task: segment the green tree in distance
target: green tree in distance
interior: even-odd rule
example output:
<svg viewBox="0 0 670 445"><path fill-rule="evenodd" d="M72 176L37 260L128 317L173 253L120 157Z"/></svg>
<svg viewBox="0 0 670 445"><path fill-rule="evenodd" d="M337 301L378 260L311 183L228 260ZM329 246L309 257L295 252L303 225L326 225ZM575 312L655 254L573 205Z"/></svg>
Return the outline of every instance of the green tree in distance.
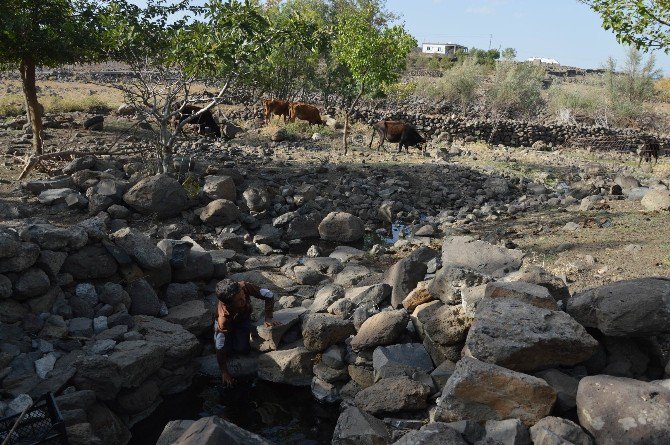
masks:
<svg viewBox="0 0 670 445"><path fill-rule="evenodd" d="M623 44L632 45L639 49L647 50L652 49L660 49L670 54L670 1L666 0L579 0L589 6L601 16L604 28L614 32L618 41Z"/></svg>
<svg viewBox="0 0 670 445"><path fill-rule="evenodd" d="M366 93L374 93L397 81L405 68L408 54L417 44L416 40L399 25L389 27L385 23L378 25L375 19L374 9L369 7L356 10L347 10L339 19L333 44L335 59L347 67L352 79L356 85L357 95L345 111L345 117L343 141L344 153L347 154L348 146L349 118L354 111L361 97Z"/></svg>
<svg viewBox="0 0 670 445"><path fill-rule="evenodd" d="M32 127L33 139L33 155L41 155L43 151L42 122L42 108L38 101L36 83L36 67L52 67L93 61L102 57L104 53L100 41L100 3L86 0L2 0L0 4L0 63L18 68L20 72L28 119Z"/></svg>

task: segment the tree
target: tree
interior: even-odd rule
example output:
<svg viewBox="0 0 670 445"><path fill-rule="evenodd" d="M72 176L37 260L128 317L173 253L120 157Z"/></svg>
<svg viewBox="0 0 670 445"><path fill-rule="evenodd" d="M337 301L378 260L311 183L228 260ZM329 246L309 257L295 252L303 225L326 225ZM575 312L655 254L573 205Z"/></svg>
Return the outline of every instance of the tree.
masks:
<svg viewBox="0 0 670 445"><path fill-rule="evenodd" d="M188 0L166 5L163 0L148 0L143 8L121 0L114 0L115 6L107 18L109 25L106 37L116 59L129 63L134 74L133 81L126 85L118 85L123 89L127 101L142 113L145 119L158 125L154 143L161 173L171 171L173 148L184 126L220 103L233 85L251 72L254 65L265 56L268 46L278 34L271 29L260 8L254 1L210 0L202 7L191 7ZM209 78L217 83L218 93L210 98L192 96L191 85L198 78ZM172 127L171 123L176 119L185 104L203 103L203 109Z"/></svg>
<svg viewBox="0 0 670 445"><path fill-rule="evenodd" d="M33 155L41 155L43 151L42 122L43 109L38 101L36 83L36 67L55 67L67 64L81 63L101 58L103 53L100 43L100 17L101 7L96 2L85 0L12 0L0 2L0 62L19 68L28 119L32 127L33 139Z"/></svg>
<svg viewBox="0 0 670 445"><path fill-rule="evenodd" d="M343 14L337 25L335 38L333 44L335 59L347 67L352 79L356 86L356 96L346 110L343 139L344 153L347 154L348 144L349 118L354 111L361 97L366 93L374 93L397 81L400 75L405 69L408 54L417 44L416 40L406 32L402 26L397 25L389 27L385 24L377 24L374 8L367 6L357 10L349 10Z"/></svg>
<svg viewBox="0 0 670 445"><path fill-rule="evenodd" d="M510 61L515 59L517 55L516 49L509 47L504 49L501 53L501 57L505 60L506 60Z"/></svg>
<svg viewBox="0 0 670 445"><path fill-rule="evenodd" d="M639 49L660 49L670 54L670 2L666 0L579 0L588 5L601 16L604 28L614 32L618 41L623 44L633 45Z"/></svg>

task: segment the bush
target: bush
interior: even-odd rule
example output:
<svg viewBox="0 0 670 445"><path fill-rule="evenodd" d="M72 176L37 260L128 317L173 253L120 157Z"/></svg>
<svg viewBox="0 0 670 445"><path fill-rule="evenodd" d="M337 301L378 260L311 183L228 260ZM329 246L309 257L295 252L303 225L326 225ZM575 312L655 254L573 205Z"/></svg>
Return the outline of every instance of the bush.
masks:
<svg viewBox="0 0 670 445"><path fill-rule="evenodd" d="M487 93L492 109L504 116L517 117L528 117L538 112L543 102L541 94L543 80L546 73L544 67L528 63L518 63L511 61L501 61L496 66L492 84Z"/></svg>
<svg viewBox="0 0 670 445"><path fill-rule="evenodd" d="M554 84L549 88L547 108L549 112L558 117L561 123L574 123L574 117L582 118L587 117L595 122L599 122L603 119L607 119L609 112L609 103L602 80L581 85L569 83L559 84Z"/></svg>
<svg viewBox="0 0 670 445"><path fill-rule="evenodd" d="M670 102L670 78L665 77L660 79L655 82L655 88L657 92L660 99L665 102Z"/></svg>
<svg viewBox="0 0 670 445"><path fill-rule="evenodd" d="M5 116L9 117L17 116L25 114L24 105L24 101L21 95L15 94L8 94L4 96L0 96L0 116Z"/></svg>
<svg viewBox="0 0 670 445"><path fill-rule="evenodd" d="M417 95L438 101L443 100L464 105L472 101L475 97L484 77L484 68L476 62L475 58L469 58L444 73L443 77L439 78L422 78L418 79L415 89Z"/></svg>

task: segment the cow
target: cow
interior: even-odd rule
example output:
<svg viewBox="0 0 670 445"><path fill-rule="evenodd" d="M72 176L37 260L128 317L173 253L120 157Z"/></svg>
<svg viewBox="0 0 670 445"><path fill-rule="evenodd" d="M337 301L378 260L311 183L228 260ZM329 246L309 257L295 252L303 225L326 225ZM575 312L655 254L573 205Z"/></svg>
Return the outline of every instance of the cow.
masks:
<svg viewBox="0 0 670 445"><path fill-rule="evenodd" d="M399 142L398 152L402 152L403 145L408 153L410 146L417 146L425 155L425 147L421 147L426 141L413 126L401 121L380 121L372 125L373 131L369 146L370 149L375 136L378 133L380 140L377 149L381 148L386 140L392 143Z"/></svg>
<svg viewBox="0 0 670 445"><path fill-rule="evenodd" d="M654 165L658 164L658 160L660 149L660 144L656 138L650 137L643 142L638 151L639 157L638 169L640 167L643 159L651 164L652 156L655 160Z"/></svg>
<svg viewBox="0 0 670 445"><path fill-rule="evenodd" d="M273 99L269 100L264 100L263 103L265 123L267 125L269 124L272 117L272 115L281 116L283 117L285 124L289 117L289 112L290 102L281 100Z"/></svg>
<svg viewBox="0 0 670 445"><path fill-rule="evenodd" d="M194 124L198 126L198 134L203 135L210 134L214 134L217 138L221 138L221 131L219 126L212 114L210 110L206 110L194 119L188 122L190 124ZM186 104L179 109L177 124L181 123L193 115L202 110L202 108L194 105Z"/></svg>
<svg viewBox="0 0 670 445"><path fill-rule="evenodd" d="M298 102L299 103L291 103L289 108L290 108L289 118L290 122L295 122L296 118L303 120L308 121L310 125L325 125L325 122L321 120L320 114L318 108L312 105L307 104Z"/></svg>

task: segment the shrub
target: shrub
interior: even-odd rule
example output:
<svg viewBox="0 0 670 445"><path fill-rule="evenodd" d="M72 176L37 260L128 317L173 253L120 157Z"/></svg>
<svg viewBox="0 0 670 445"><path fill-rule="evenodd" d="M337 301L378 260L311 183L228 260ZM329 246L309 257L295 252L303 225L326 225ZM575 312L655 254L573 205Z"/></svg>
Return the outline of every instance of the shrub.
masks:
<svg viewBox="0 0 670 445"><path fill-rule="evenodd" d="M527 117L538 112L543 102L541 94L543 80L546 73L544 67L528 63L518 63L511 61L501 61L496 66L492 84L487 93L490 104L493 110L503 115L514 117Z"/></svg>
<svg viewBox="0 0 670 445"><path fill-rule="evenodd" d="M657 92L660 99L666 102L670 102L670 78L666 77L660 79L655 82L655 87Z"/></svg>
<svg viewBox="0 0 670 445"><path fill-rule="evenodd" d="M415 89L417 95L438 101L445 100L463 105L472 101L475 97L484 77L484 68L476 62L475 58L469 58L444 73L443 77L439 78L418 78Z"/></svg>

